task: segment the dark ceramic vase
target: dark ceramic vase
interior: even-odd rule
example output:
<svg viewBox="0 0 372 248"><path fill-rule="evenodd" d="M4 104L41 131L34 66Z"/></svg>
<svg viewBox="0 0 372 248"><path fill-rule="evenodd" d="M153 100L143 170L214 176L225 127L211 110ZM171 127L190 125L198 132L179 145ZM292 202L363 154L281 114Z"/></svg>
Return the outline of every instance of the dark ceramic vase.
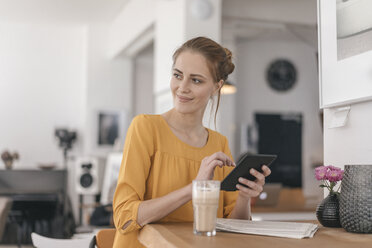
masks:
<svg viewBox="0 0 372 248"><path fill-rule="evenodd" d="M318 206L316 210L316 215L319 222L325 227L341 227L339 212L339 197L337 193L330 193L327 197L322 200L322 201Z"/></svg>
<svg viewBox="0 0 372 248"><path fill-rule="evenodd" d="M340 206L340 218L342 226L347 232L364 233L372 233L372 165L345 165L344 175L341 183Z"/></svg>

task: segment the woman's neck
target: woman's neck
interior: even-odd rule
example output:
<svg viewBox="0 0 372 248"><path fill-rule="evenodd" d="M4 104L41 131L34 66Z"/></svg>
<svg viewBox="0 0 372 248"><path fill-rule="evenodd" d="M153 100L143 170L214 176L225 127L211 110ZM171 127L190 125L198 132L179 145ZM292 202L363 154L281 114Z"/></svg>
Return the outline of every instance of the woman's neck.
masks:
<svg viewBox="0 0 372 248"><path fill-rule="evenodd" d="M170 126L178 131L188 133L194 133L205 132L205 128L204 128L202 123L203 115L201 114L183 114L178 112L174 109L171 109L171 110L161 115L167 120L167 121Z"/></svg>

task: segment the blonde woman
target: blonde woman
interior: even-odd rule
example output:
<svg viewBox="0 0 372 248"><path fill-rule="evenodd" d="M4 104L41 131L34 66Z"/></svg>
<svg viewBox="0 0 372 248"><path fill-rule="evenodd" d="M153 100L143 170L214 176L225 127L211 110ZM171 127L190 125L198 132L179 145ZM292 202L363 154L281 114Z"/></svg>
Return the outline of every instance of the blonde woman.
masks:
<svg viewBox="0 0 372 248"><path fill-rule="evenodd" d="M218 109L221 88L234 68L231 52L212 40L204 37L197 37L186 42L173 54L172 76L170 86L173 96L174 108L160 115L140 115L134 118L128 131L124 149L123 159L113 203L114 213L114 222L117 230L113 247L142 247L137 238L139 229L148 223L159 222L193 222L192 190L191 185L193 179L206 180L222 180L235 167L229 148L227 138L217 132L204 127L202 123L204 113L209 100L217 96L217 103L216 114ZM259 195L265 182L265 177L271 173L267 166L263 166L263 174L254 170L250 173L256 177L256 181L249 181L241 177L239 182L249 187L237 185L237 192L221 192L219 201L218 218L251 219L250 198Z"/></svg>

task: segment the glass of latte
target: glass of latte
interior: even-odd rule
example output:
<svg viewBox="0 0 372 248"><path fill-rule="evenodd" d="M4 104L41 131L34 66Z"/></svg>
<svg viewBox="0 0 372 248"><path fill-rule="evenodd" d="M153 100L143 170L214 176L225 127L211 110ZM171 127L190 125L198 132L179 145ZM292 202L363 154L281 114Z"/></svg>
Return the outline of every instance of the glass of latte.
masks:
<svg viewBox="0 0 372 248"><path fill-rule="evenodd" d="M219 203L220 181L208 180L194 180L192 186L192 200L194 212L194 226L193 228L194 234L201 235L212 236L216 235L216 225L217 211Z"/></svg>

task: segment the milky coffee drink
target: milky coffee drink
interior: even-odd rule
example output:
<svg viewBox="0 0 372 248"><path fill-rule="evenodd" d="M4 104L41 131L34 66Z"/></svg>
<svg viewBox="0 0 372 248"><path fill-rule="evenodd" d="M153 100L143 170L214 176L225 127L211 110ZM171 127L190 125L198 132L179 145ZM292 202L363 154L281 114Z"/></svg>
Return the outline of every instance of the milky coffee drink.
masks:
<svg viewBox="0 0 372 248"><path fill-rule="evenodd" d="M192 198L194 213L194 233L201 235L213 236L216 234L215 227L216 225L217 211L219 203L220 183L219 181L205 180L193 180L193 187Z"/></svg>

